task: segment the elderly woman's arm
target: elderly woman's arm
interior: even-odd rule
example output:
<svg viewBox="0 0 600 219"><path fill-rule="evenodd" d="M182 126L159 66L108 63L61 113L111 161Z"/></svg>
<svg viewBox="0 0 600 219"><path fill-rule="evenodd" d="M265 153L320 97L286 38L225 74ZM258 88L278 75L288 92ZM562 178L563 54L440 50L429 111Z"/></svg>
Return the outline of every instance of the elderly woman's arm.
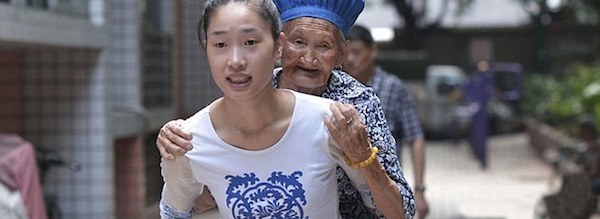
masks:
<svg viewBox="0 0 600 219"><path fill-rule="evenodd" d="M168 160L174 160L176 156L182 156L188 151L192 149L192 143L191 145L192 136L190 133L181 128L184 122L181 118L176 120L172 120L163 125L163 127L161 128L156 140L156 146L160 153L162 158Z"/></svg>
<svg viewBox="0 0 600 219"><path fill-rule="evenodd" d="M366 160L371 156L372 150L369 149L371 145L379 149L377 162L371 162L367 165L359 168L361 174L366 180L374 203L364 203L368 206L376 206L376 211L378 215L382 215L388 218L412 218L415 210L413 195L405 179L399 166L395 148L395 143L393 138L387 127L383 113L380 109L378 99L375 97L374 101L365 101L365 105L357 106L358 112L353 105L337 103L332 104L333 118L325 121L335 141L341 146L349 161L355 163L359 163ZM366 121L366 126L359 120ZM403 209L398 207L403 205ZM362 110L362 114L358 113Z"/></svg>
<svg viewBox="0 0 600 219"><path fill-rule="evenodd" d="M399 208L399 203L405 207L403 197L397 184L389 178L383 166L379 162L375 162L360 170L366 181L369 186L373 200L378 210L387 218L412 218L408 211L403 210L406 208Z"/></svg>

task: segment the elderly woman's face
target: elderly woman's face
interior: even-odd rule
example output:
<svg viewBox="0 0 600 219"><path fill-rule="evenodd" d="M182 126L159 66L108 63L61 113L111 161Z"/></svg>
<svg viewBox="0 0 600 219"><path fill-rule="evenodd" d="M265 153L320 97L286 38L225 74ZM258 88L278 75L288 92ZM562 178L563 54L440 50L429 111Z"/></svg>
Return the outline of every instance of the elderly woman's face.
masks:
<svg viewBox="0 0 600 219"><path fill-rule="evenodd" d="M332 70L336 67L340 65L343 59L342 44L340 37L341 33L337 27L328 21L321 19L304 17L295 19L286 24L283 31L285 35L281 62L284 73L298 87L306 89L313 89L326 88L328 80Z"/></svg>

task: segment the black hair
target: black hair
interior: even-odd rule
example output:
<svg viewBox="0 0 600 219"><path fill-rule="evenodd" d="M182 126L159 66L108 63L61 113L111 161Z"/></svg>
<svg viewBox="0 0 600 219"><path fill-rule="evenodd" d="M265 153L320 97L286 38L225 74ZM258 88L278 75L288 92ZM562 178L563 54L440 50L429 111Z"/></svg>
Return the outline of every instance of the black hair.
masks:
<svg viewBox="0 0 600 219"><path fill-rule="evenodd" d="M365 27L357 24L352 26L349 32L348 36L348 40L352 41L355 40L361 41L368 47L370 47L374 45L374 41L370 31Z"/></svg>
<svg viewBox="0 0 600 219"><path fill-rule="evenodd" d="M253 10L270 25L271 29L271 33L274 40L278 38L281 31L281 26L278 9L272 1L273 0L208 0L205 5L203 14L199 21L197 25L197 35L201 45L205 45L201 42L207 38L206 31L210 22L210 20L217 9L230 3L244 3L249 6L249 8Z"/></svg>

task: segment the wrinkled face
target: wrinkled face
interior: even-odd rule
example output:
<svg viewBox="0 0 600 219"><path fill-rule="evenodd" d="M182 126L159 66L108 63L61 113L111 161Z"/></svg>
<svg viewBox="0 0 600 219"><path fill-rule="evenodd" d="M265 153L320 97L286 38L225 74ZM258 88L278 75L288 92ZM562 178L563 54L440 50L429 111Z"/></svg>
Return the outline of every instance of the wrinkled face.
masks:
<svg viewBox="0 0 600 219"><path fill-rule="evenodd" d="M326 88L329 77L333 69L341 64L343 57L342 43L340 37L340 32L337 27L328 21L320 19L304 17L291 20L284 28L282 63L283 71L293 82L298 87L311 89L320 88Z"/></svg>
<svg viewBox="0 0 600 219"><path fill-rule="evenodd" d="M343 65L344 71L350 74L355 78L359 79L368 74L372 67L375 63L376 50L375 46L367 46L363 41L359 40L350 40L348 44L348 49L346 53ZM360 81L364 83L366 82Z"/></svg>
<svg viewBox="0 0 600 219"><path fill-rule="evenodd" d="M211 72L216 83L226 96L233 97L242 95L246 95L250 92L258 92L264 90L265 87L271 87L272 70L278 55L277 51L280 44L275 41L271 34L269 24L264 20L254 11L250 9L245 5L237 3L230 3L216 10L207 27L206 51Z"/></svg>

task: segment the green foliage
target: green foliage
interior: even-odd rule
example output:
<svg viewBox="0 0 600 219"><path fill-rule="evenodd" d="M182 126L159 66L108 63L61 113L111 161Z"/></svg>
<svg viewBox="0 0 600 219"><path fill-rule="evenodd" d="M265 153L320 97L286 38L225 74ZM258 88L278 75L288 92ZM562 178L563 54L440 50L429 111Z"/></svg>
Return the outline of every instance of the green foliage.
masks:
<svg viewBox="0 0 600 219"><path fill-rule="evenodd" d="M575 18L579 23L586 25L600 25L600 1L595 0L589 1L591 0L570 0L566 2L569 7L573 9Z"/></svg>
<svg viewBox="0 0 600 219"><path fill-rule="evenodd" d="M584 116L591 116L595 118L597 127L600 127L600 64L590 66L578 65L570 68L560 75L533 74L527 77L525 83L523 106L524 113L539 119L559 129L572 136L577 136L577 121Z"/></svg>

